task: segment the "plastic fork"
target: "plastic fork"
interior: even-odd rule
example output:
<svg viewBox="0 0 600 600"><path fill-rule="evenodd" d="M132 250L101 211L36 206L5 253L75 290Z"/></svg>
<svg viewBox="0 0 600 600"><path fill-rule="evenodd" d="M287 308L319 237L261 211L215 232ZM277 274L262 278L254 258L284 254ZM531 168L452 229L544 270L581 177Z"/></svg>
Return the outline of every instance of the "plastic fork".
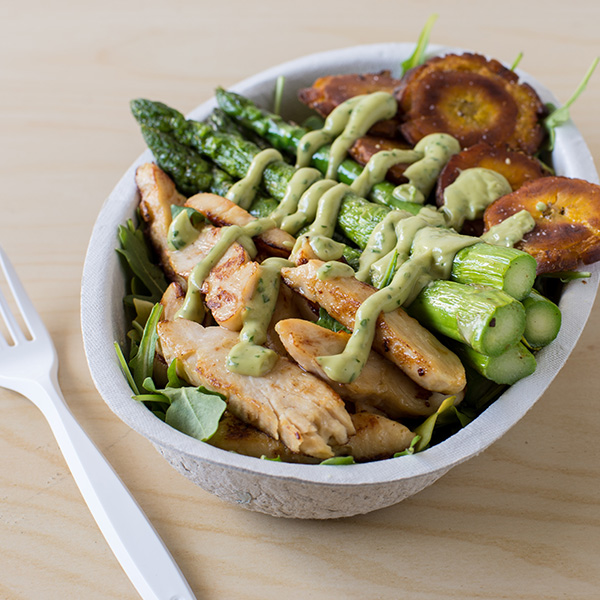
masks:
<svg viewBox="0 0 600 600"><path fill-rule="evenodd" d="M141 509L110 465L77 422L66 404L57 382L58 362L56 350L49 334L23 287L4 251L0 247L0 265L29 334L22 330L5 297L0 290L0 313L12 340L7 340L0 332L0 386L20 393L28 398L39 408L46 418L75 480L91 512L113 552L143 600L195 600L195 596L169 552Z"/></svg>

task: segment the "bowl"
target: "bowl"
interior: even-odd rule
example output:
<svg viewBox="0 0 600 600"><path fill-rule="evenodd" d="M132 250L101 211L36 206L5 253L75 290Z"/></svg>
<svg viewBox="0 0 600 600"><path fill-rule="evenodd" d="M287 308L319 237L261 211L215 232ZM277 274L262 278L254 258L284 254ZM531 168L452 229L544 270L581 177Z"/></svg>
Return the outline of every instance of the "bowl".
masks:
<svg viewBox="0 0 600 600"><path fill-rule="evenodd" d="M153 159L147 150L135 161L116 186L102 207L92 232L82 277L81 314L84 345L91 374L99 393L108 405L127 425L149 440L172 466L197 485L221 498L249 509L276 516L321 519L345 517L372 511L398 503L433 483L453 467L480 453L498 439L520 420L542 395L571 353L588 318L599 284L598 269L592 266L593 275L584 286L579 280L566 285L560 301L564 321L558 339L538 353L538 366L534 374L513 385L473 422L443 442L420 453L371 463L337 466L289 464L258 459L224 451L194 439L168 426L132 397L132 393L120 369L114 349L114 341L123 342L127 326L123 314L124 279L117 256L117 227L133 216L139 199L134 180L136 167ZM386 68L397 74L401 62L412 53L415 44L376 44L349 48L311 55L274 67L241 82L230 89L248 96L261 105L271 106L277 76L286 76L282 103L285 117L301 121L308 112L296 99L296 89L310 85L319 76L332 73L375 72ZM558 129L553 161L558 174L599 182L591 155L582 137L571 121ZM536 89L544 102L558 103L549 91L526 74L518 71L521 78ZM208 116L217 102L211 98L188 116L200 120ZM463 50L430 45L428 55Z"/></svg>

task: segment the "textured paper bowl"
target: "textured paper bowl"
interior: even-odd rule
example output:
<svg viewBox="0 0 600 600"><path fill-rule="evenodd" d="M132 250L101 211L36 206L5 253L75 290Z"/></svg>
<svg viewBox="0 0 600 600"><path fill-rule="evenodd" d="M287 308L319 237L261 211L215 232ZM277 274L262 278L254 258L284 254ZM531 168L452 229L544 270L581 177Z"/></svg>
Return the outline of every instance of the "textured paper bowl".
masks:
<svg viewBox="0 0 600 600"><path fill-rule="evenodd" d="M246 508L277 516L324 519L356 515L393 505L430 485L450 469L484 450L521 419L543 393L571 353L589 315L598 286L598 271L584 286L580 280L567 285L560 303L563 315L563 325L558 338L538 354L538 368L534 374L511 387L489 408L473 422L443 443L415 455L368 464L337 466L294 465L262 460L226 452L191 438L169 427L131 397L131 392L120 370L113 346L115 340L123 343L126 328L122 307L124 281L114 248L118 245L116 228L133 215L138 198L134 182L136 166L153 159L147 151L130 167L104 204L93 230L85 263L82 285L82 325L85 350L93 379L101 395L109 406L125 423L152 442L161 454L182 474L206 490ZM377 44L334 51L306 57L269 69L231 88L248 96L265 106L271 106L276 77L283 74L286 79L283 102L286 116L301 120L307 113L295 98L296 90L313 82L316 77L326 74L348 72L375 72L387 67L395 73L400 62L412 52L414 44ZM559 129L554 161L558 174L598 182L593 161L579 132L570 122ZM524 74L518 73L536 88L543 100L558 103L546 89ZM216 104L211 99L188 116L204 119ZM430 54L454 50L432 46Z"/></svg>

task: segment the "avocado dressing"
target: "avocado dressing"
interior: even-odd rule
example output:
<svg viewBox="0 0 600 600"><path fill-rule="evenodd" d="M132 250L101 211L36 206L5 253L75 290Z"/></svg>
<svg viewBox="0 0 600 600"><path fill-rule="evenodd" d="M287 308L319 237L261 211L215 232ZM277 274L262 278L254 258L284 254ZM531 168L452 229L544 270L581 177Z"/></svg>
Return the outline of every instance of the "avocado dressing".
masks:
<svg viewBox="0 0 600 600"><path fill-rule="evenodd" d="M330 113L322 128L305 134L298 144L295 173L289 183L282 201L269 217L253 221L246 226L222 226L219 241L195 267L190 275L184 304L176 316L201 322L204 316L201 288L205 278L234 242L242 243L252 258L257 254L252 238L278 226L294 236L304 228L304 234L297 239L293 252L307 241L316 255L325 262L316 273L321 280L353 276L381 288L364 301L356 313L353 331L344 351L340 355L318 357L318 361L331 380L348 383L356 379L369 356L379 314L410 304L430 281L449 278L454 257L459 250L481 241L511 246L533 227L531 215L523 211L493 228L481 238L460 235L451 228L460 229L465 219L478 218L493 200L511 191L510 186L503 176L486 169L466 169L445 191L445 204L439 209L425 205L416 216L402 210L392 210L374 229L360 258L358 272L340 260L346 246L332 239L341 204L348 191L365 197L374 185L383 181L389 168L400 163L409 164L404 173L409 182L394 188L394 197L406 201L424 203L448 160L461 149L458 141L450 135L440 133L426 136L412 149L377 152L351 186L334 181L335 175L349 148L378 121L392 118L398 110L394 96L384 91L348 99ZM277 354L263 346L279 292L281 267L294 265L286 259L268 258L261 263L257 288L244 310L239 340L228 356L227 367L234 372L252 376L263 376L275 365ZM267 167L282 158L278 150L268 149L257 154L244 177L230 188L227 198L246 209L250 206ZM173 248L190 243L199 234L188 218L179 215L173 222L169 241ZM309 166L314 153L330 143L326 178Z"/></svg>

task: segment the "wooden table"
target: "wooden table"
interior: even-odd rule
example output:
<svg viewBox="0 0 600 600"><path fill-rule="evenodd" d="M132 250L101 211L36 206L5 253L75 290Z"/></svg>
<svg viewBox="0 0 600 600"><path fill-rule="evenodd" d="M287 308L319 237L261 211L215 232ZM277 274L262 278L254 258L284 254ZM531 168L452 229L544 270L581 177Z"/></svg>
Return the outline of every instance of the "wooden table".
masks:
<svg viewBox="0 0 600 600"><path fill-rule="evenodd" d="M281 521L221 502L176 473L147 442L112 415L93 386L84 358L79 321L79 287L86 246L96 215L112 187L145 145L127 106L132 97L160 99L186 112L211 95L215 85L227 86L259 70L309 52L380 41L414 41L430 12L441 14L432 34L432 42L476 49L509 63L523 50L521 67L552 89L565 102L600 49L600 4L589 1L503 2L456 0L437 8L434 2L347 4L309 0L291 6L269 0L260 3L230 2L80 2L32 0L3 6L0 34L1 207L0 238L55 339L60 357L60 381L72 411L127 484L171 550L199 599L335 598L436 600L441 598L590 599L600 598L600 431L599 305L569 362L531 412L501 440L477 458L454 469L433 486L394 507L352 519L327 522ZM83 598L87 600L132 599L137 595L111 553L82 500L44 419L35 407L19 395L0 390L0 598L9 600ZM571 111L597 160L600 153L600 71Z"/></svg>

